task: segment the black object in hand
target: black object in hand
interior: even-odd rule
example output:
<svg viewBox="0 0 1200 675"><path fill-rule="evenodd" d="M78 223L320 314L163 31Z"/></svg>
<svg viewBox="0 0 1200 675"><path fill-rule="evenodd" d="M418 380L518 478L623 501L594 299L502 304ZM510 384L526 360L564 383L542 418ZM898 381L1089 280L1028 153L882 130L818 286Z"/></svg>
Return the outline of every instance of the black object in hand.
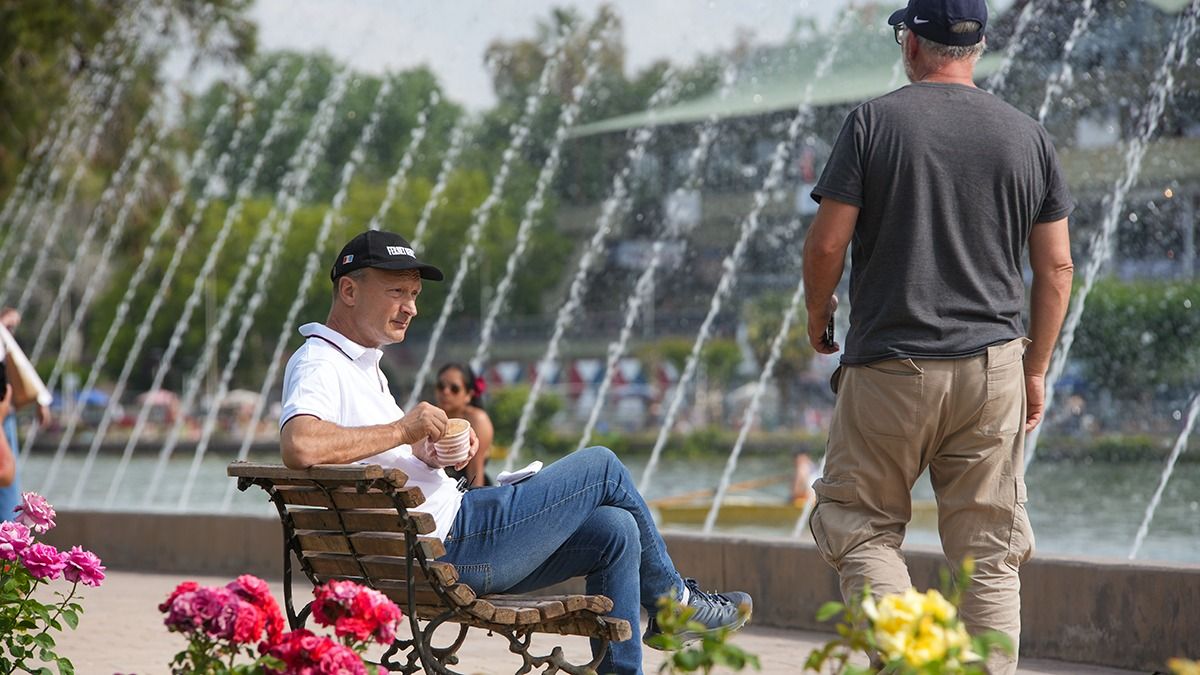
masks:
<svg viewBox="0 0 1200 675"><path fill-rule="evenodd" d="M831 348L835 345L834 334L834 320L831 315L823 336L822 337L822 341L824 345Z"/></svg>

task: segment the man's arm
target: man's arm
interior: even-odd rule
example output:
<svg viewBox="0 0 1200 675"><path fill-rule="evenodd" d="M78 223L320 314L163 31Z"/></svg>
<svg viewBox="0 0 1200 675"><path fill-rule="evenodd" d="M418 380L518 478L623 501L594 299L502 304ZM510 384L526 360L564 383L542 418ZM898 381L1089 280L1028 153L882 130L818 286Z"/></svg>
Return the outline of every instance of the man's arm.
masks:
<svg viewBox="0 0 1200 675"><path fill-rule="evenodd" d="M1030 432L1040 423L1044 411L1045 393L1045 377L1070 299L1073 274L1073 264L1070 251L1068 222L1065 218L1057 221L1035 224L1029 237L1029 257L1033 274L1029 332L1030 343L1024 358L1024 368L1027 402L1026 433Z"/></svg>
<svg viewBox="0 0 1200 675"><path fill-rule="evenodd" d="M833 354L841 347L836 343L829 345L824 342L822 337L837 305L837 300L834 294L843 272L846 250L852 238L860 208L825 196L822 200L817 213L806 237L803 250L803 272L810 344L818 353Z"/></svg>
<svg viewBox="0 0 1200 675"><path fill-rule="evenodd" d="M284 465L298 470L318 464L345 464L355 462L404 444L413 445L415 455L433 468L441 468L430 463L429 454L416 451L425 438L439 440L445 432L447 418L443 410L422 401L412 412L391 423L361 427L346 427L309 415L297 415L286 422L281 431L281 448Z"/></svg>

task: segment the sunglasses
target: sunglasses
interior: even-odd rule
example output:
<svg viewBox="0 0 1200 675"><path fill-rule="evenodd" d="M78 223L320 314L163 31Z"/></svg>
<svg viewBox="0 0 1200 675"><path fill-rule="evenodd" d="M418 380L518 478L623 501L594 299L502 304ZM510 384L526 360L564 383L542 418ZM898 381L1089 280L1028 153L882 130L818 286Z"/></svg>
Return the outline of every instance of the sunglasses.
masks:
<svg viewBox="0 0 1200 675"><path fill-rule="evenodd" d="M463 387L456 383L450 383L442 381L438 381L435 386L438 391L442 391L449 390L450 393L456 395L463 391Z"/></svg>
<svg viewBox="0 0 1200 675"><path fill-rule="evenodd" d="M905 24L901 23L893 26L894 32L894 36L895 40L898 45L903 45L903 40L902 35L907 29Z"/></svg>

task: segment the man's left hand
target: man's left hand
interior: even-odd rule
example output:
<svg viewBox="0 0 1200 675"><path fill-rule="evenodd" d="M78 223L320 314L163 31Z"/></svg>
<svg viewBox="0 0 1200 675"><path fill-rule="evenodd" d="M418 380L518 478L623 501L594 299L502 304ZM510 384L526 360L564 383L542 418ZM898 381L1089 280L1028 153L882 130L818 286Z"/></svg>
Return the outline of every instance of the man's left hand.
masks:
<svg viewBox="0 0 1200 675"><path fill-rule="evenodd" d="M479 448L479 439L473 427L469 429L470 438L470 445L467 459L453 466L455 469L460 471L467 467L471 460L476 454Z"/></svg>

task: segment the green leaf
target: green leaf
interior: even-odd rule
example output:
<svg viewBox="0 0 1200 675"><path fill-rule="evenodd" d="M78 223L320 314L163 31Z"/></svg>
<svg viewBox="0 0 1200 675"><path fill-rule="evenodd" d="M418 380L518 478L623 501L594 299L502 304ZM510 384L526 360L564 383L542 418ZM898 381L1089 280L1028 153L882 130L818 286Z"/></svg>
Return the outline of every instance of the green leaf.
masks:
<svg viewBox="0 0 1200 675"><path fill-rule="evenodd" d="M824 604L820 607L816 615L818 621L823 622L828 620L845 610L845 605L839 602L831 601Z"/></svg>
<svg viewBox="0 0 1200 675"><path fill-rule="evenodd" d="M687 650L678 652L674 655L673 660L677 666L686 671L695 671L702 665L705 655L701 652L693 650Z"/></svg>
<svg viewBox="0 0 1200 675"><path fill-rule="evenodd" d="M45 649L51 648L55 646L55 642L52 636L48 633L42 633L33 637L33 642Z"/></svg>
<svg viewBox="0 0 1200 675"><path fill-rule="evenodd" d="M65 623L72 629L76 629L79 622L79 615L77 610L66 608L62 609L62 617Z"/></svg>
<svg viewBox="0 0 1200 675"><path fill-rule="evenodd" d="M60 675L74 675L74 667L71 661L66 658L61 657L56 660Z"/></svg>

